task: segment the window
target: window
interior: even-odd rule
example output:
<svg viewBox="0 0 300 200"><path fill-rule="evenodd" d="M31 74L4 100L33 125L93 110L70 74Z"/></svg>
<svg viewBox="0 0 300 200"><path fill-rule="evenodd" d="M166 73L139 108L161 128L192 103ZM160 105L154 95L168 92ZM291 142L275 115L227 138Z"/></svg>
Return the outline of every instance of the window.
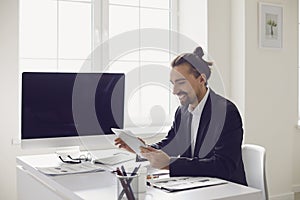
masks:
<svg viewBox="0 0 300 200"><path fill-rule="evenodd" d="M171 88L169 84L169 72L162 70L152 71L154 67L169 69L170 62L174 56L169 49L162 50L151 48L143 48L141 43L137 48L116 57L110 52L114 50L110 44L104 49L105 57L109 62L109 66L103 66L90 59L90 55L97 46L129 31L135 30L139 32L138 37L141 41L143 37L141 30L145 28L157 28L172 31L196 34L194 25L189 25L188 18L179 19L177 6L183 6L182 16L186 16L195 5L185 2L180 2L176 0L20 0L20 23L19 66L20 72L28 71L69 72L81 72L83 63L89 67L83 71L97 71L122 72L126 74L126 86L125 97L126 101L125 110L125 127L137 126L144 127L169 125L179 101L171 93ZM177 39L167 38L167 42ZM206 29L201 28L205 34ZM176 26L180 22L179 27Z"/></svg>
<svg viewBox="0 0 300 200"><path fill-rule="evenodd" d="M141 44L137 44L138 48L127 52L119 57L115 58L109 55L109 60L111 64L109 70L115 72L122 72L127 74L127 88L133 88L126 94L128 112L124 122L129 126L138 126L142 127L166 125L170 123L174 108L171 103L172 101L169 88L169 73L162 68L169 67L172 56L169 51L162 51L155 49L144 48ZM134 30L139 30L145 28L172 30L176 30L175 26L177 17L175 1L167 0L137 0L133 1L109 0L108 3L109 16L108 21L108 39L112 39L116 36ZM150 81L149 76L153 79L159 75L159 81ZM138 36L141 41L143 36L140 31ZM113 51L109 45L109 52Z"/></svg>
<svg viewBox="0 0 300 200"><path fill-rule="evenodd" d="M20 0L20 48L19 53L20 57L19 62L20 71L51 71L55 72L64 71L77 71L90 53L93 47L93 40L92 36L93 32L93 1L89 0L59 0L55 1L51 0Z"/></svg>

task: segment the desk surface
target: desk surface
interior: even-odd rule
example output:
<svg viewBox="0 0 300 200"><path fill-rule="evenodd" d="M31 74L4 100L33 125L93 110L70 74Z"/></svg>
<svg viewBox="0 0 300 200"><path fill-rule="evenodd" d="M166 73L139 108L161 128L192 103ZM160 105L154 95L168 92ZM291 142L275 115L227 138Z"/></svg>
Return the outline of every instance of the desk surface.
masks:
<svg viewBox="0 0 300 200"><path fill-rule="evenodd" d="M102 199L116 199L116 186L117 182L115 178L115 175L107 171L94 173L77 174L58 176L48 176L41 173L35 167L43 167L54 166L61 163L56 154L46 154L44 155L22 156L17 158L17 167L29 174L41 183L47 186L59 196L63 199L76 199L80 200L85 199ZM247 200L253 199L258 200L263 198L260 190L229 182L228 184L213 186L202 188L178 192L172 193L168 193L159 189L147 187L146 195L145 199L153 200L160 199L199 199L200 195L202 199L240 199ZM106 150L104 151L98 152L98 154L108 154L116 150ZM126 163L126 165L132 165L132 163Z"/></svg>

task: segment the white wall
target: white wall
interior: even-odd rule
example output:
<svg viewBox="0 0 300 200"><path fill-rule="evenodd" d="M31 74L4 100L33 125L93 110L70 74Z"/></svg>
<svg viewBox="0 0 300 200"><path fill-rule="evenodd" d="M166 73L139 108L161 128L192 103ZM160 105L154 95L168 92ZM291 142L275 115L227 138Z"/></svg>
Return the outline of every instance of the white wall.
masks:
<svg viewBox="0 0 300 200"><path fill-rule="evenodd" d="M18 103L17 99L18 95L18 55L18 4L18 0L1 0L0 5L0 72L1 76L0 81L1 100L0 107L1 112L0 115L1 138L0 142L1 162L0 175L1 179L0 184L0 199L16 199L16 194L15 181L16 177L15 170L15 155L16 149L11 144L12 135L16 135L18 128Z"/></svg>
<svg viewBox="0 0 300 200"><path fill-rule="evenodd" d="M282 4L284 8L283 25L283 48L279 50L258 48L258 0L232 0L232 6L233 10L232 15L233 20L238 21L234 26L233 31L242 31L232 33L236 41L234 42L235 46L232 50L232 59L238 58L238 61L232 60L232 79L240 78L241 83L234 81L232 88L235 100L240 96L245 98L240 107L244 107L245 142L259 144L263 146L267 149L267 175L269 192L271 197L282 199L289 199L293 197L292 191L293 185L299 183L299 163L299 159L296 155L299 149L295 146L299 141L299 137L295 127L297 120L297 55L297 0L270 0L265 2ZM241 17L244 21L244 26L237 18ZM234 84L240 84L244 89L242 90Z"/></svg>
<svg viewBox="0 0 300 200"><path fill-rule="evenodd" d="M258 47L258 4L259 0L230 0L226 1L208 0L208 47L210 55L214 58L221 70L225 85L228 95L237 105L243 117L244 122L245 134L244 142L258 144L264 146L267 150L267 175L269 192L272 199L293 199L293 191L300 192L300 158L298 152L300 152L300 131L295 128L297 121L298 79L297 75L298 57L297 43L298 39L297 16L298 0L267 0L263 2L280 4L284 6L283 27L283 47L281 50L267 49L262 49Z"/></svg>
<svg viewBox="0 0 300 200"><path fill-rule="evenodd" d="M297 37L296 5L294 0L287 1L269 1L276 3L282 3L284 7L283 29L285 30L283 34L283 49L279 50L267 49L259 49L257 43L258 39L256 34L246 34L246 39L245 48L246 53L245 72L245 116L246 142L260 144L266 147L268 153L267 160L267 174L270 185L270 194L273 195L290 192L292 184L292 163L293 147L292 138L295 125L297 121L297 75L297 43L295 42ZM247 25L245 32L247 33L252 32L257 33L258 31L256 24L257 20L257 1L250 0L246 0L246 13L245 21Z"/></svg>
<svg viewBox="0 0 300 200"><path fill-rule="evenodd" d="M245 69L244 65L245 61L245 21L245 1L237 0L232 0L231 3L231 56L230 54L231 62L231 72L230 74L232 78L230 80L231 93L231 97L236 103L244 120L245 106L244 104L245 100Z"/></svg>

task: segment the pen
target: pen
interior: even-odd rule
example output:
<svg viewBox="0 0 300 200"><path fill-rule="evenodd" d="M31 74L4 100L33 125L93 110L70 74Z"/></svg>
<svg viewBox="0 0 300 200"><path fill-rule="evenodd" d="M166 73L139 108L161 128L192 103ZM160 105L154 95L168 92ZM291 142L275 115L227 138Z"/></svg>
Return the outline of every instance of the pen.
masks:
<svg viewBox="0 0 300 200"><path fill-rule="evenodd" d="M132 193L133 195L133 192L130 184L132 180L133 179L126 179L125 181L127 184L128 188L131 194ZM123 176L127 176L126 170L125 169L123 165L122 164L121 168L123 175ZM121 191L120 195L121 197L122 198L124 194L123 195ZM124 191L124 190L125 189L121 190Z"/></svg>
<svg viewBox="0 0 300 200"><path fill-rule="evenodd" d="M134 168L133 172L131 173L132 177L134 174L135 176L137 172L141 166L141 163L139 166Z"/></svg>
<svg viewBox="0 0 300 200"><path fill-rule="evenodd" d="M208 179L202 179L204 180L194 181L197 182L206 182L210 180ZM192 181L192 183L193 183L193 182Z"/></svg>
<svg viewBox="0 0 300 200"><path fill-rule="evenodd" d="M133 195L132 190L131 192L128 188L128 186L125 181L121 178L119 179L123 188L123 190L120 194L118 198L119 199L121 199L123 195L122 192L124 191L128 199L129 200L133 200L135 199ZM123 175L119 168L118 167L116 171L119 176L123 176Z"/></svg>
<svg viewBox="0 0 300 200"><path fill-rule="evenodd" d="M147 179L151 179L158 178L161 176L165 175L169 175L169 172L165 172L167 173L156 173L149 175L147 175Z"/></svg>
<svg viewBox="0 0 300 200"><path fill-rule="evenodd" d="M169 175L169 172L165 172L167 173L157 173L151 174L154 176L160 176L165 175Z"/></svg>
<svg viewBox="0 0 300 200"><path fill-rule="evenodd" d="M137 175L136 174L138 171L141 165L141 163L139 166L134 168L133 172L131 174L131 176ZM123 196L125 192L125 190L123 189L119 196L121 198L119 198L120 200ZM128 186L132 181L134 179L129 179L131 180L127 181ZM122 166L121 167L122 169Z"/></svg>
<svg viewBox="0 0 300 200"><path fill-rule="evenodd" d="M123 175L123 176L127 176L126 170L125 169L123 165L122 164L121 168Z"/></svg>

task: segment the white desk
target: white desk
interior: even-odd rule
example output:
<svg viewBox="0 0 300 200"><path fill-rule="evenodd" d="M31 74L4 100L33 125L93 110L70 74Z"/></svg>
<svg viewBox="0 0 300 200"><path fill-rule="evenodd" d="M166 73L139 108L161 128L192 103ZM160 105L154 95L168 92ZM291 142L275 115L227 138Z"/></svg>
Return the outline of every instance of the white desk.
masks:
<svg viewBox="0 0 300 200"><path fill-rule="evenodd" d="M36 199L49 200L59 200L63 199L82 200L82 199L93 200L106 199L104 200L116 199L116 180L114 174L107 172L88 173L82 174L77 174L58 176L48 176L41 173L35 167L40 167L53 166L58 163L61 162L55 154L47 154L45 155L23 156L17 158L17 176L18 198L20 200ZM202 198L200 199L247 200L257 200L262 199L262 194L260 190L255 189L229 182L228 184L221 185L202 188L173 193L169 193L148 186L146 193L150 195L145 198L151 200L170 199L174 200L179 199L188 199L190 200Z"/></svg>

